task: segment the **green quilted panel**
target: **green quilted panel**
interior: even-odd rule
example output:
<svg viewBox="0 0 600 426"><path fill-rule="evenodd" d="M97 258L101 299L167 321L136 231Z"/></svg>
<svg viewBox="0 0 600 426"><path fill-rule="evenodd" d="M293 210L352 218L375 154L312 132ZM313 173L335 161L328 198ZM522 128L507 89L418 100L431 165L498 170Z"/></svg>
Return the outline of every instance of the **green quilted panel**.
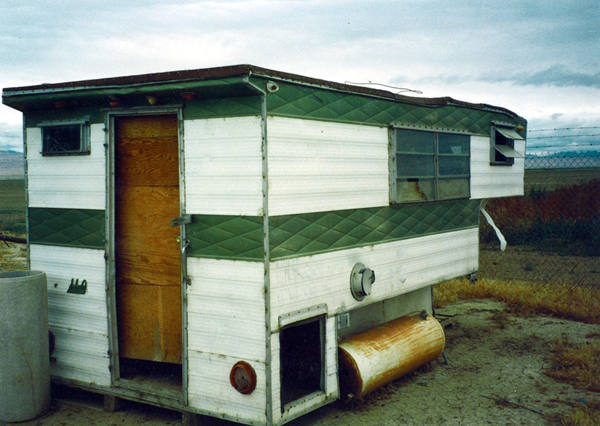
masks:
<svg viewBox="0 0 600 426"><path fill-rule="evenodd" d="M193 215L192 224L186 226L186 236L190 243L188 250L188 255L198 257L256 260L264 260L264 255L263 240L264 242L263 217L220 216L214 215Z"/></svg>
<svg viewBox="0 0 600 426"><path fill-rule="evenodd" d="M354 94L320 89L292 84L280 83L280 90L268 96L268 113L272 115L355 123L361 123L386 126L392 123L416 125L465 131L474 134L489 135L489 123L493 120L515 122L514 118L500 112L494 112L460 106L449 105L439 106L420 106Z"/></svg>
<svg viewBox="0 0 600 426"><path fill-rule="evenodd" d="M478 226L479 208L479 201L453 201L455 202L429 203L354 210L350 210L272 217L270 219L270 254L272 259L319 253L386 242Z"/></svg>
<svg viewBox="0 0 600 426"><path fill-rule="evenodd" d="M310 255L335 250L339 250L474 227L478 227L479 201L465 201L418 204L365 209L324 212L297 215L275 216L269 218L270 259L275 259ZM193 225L188 225L187 236L191 243L189 255L200 257L239 259L262 261L263 257L263 223L261 217L248 217L195 215Z"/></svg>
<svg viewBox="0 0 600 426"><path fill-rule="evenodd" d="M52 208L29 208L29 235L30 243L90 248L104 248L105 222L105 210L64 209Z"/></svg>
<svg viewBox="0 0 600 426"><path fill-rule="evenodd" d="M196 101L188 102L184 111L184 119L225 117L238 116L261 115L261 99L257 96L241 96L241 97L207 99Z"/></svg>

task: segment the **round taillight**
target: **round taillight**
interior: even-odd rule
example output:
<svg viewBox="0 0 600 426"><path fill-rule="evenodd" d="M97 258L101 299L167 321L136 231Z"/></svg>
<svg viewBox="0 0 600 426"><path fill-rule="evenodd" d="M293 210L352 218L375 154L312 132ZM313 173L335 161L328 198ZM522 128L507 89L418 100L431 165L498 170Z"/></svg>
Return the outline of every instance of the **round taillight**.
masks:
<svg viewBox="0 0 600 426"><path fill-rule="evenodd" d="M230 381L232 386L238 391L243 394L249 394L255 389L256 385L256 375L255 371L252 366L248 363L244 361L238 361L233 367L230 374Z"/></svg>

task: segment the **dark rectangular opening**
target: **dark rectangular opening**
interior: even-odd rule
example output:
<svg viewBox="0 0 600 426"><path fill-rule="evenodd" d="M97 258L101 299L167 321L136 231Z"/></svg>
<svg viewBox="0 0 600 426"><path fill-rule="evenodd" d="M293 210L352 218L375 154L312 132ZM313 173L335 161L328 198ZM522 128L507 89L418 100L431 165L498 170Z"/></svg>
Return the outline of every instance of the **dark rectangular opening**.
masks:
<svg viewBox="0 0 600 426"><path fill-rule="evenodd" d="M509 147L511 151L514 149L514 139L510 139L506 137L502 134L496 130L495 135L495 147L501 146L499 147L505 146ZM514 164L514 158L508 157L503 154L500 149L496 148L494 153L495 157L494 158L496 163L510 164Z"/></svg>
<svg viewBox="0 0 600 426"><path fill-rule="evenodd" d="M324 376L324 322L322 317L317 317L288 326L280 331L280 363L281 385L281 408L283 413L286 405L310 394L323 390Z"/></svg>
<svg viewBox="0 0 600 426"><path fill-rule="evenodd" d="M137 384L155 388L165 391L172 391L181 392L182 388L182 370L181 365L177 364L124 358L120 358L120 378Z"/></svg>

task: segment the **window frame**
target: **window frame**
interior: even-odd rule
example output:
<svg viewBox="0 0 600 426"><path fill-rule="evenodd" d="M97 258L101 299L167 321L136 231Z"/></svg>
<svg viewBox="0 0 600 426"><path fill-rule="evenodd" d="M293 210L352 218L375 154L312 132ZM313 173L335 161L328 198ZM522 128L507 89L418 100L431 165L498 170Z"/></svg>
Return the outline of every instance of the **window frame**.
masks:
<svg viewBox="0 0 600 426"><path fill-rule="evenodd" d="M513 166L515 158L524 158L524 154L518 152L515 148L515 141L525 140L525 138L518 133L518 126L512 123L498 122L492 122L490 128L490 166ZM497 142L501 138L504 143L499 144ZM498 158L497 154L501 154L501 158Z"/></svg>
<svg viewBox="0 0 600 426"><path fill-rule="evenodd" d="M47 121L39 123L38 124L41 134L41 149L40 153L44 156L50 157L55 156L72 156L89 155L91 154L90 131L90 126L89 117L85 117L80 119L60 120ZM71 127L73 126L79 126L79 149L75 150L51 151L45 141L45 130L50 128L67 127Z"/></svg>
<svg viewBox="0 0 600 426"><path fill-rule="evenodd" d="M416 127L397 125L392 124L389 128L389 163L390 189L389 196L391 204L407 204L425 202L433 202L463 199L470 199L471 189L471 135L469 132L449 129L443 129ZM420 156L429 155L433 157L433 176L421 176L407 179L431 179L433 188L433 198L422 200L412 200L402 201L398 195L398 180L403 178L398 178L398 157L401 155L411 155ZM398 151L398 132L404 130L415 131L433 134L433 154L419 153L410 153ZM462 154L450 154L440 152L440 146L439 135L462 135L468 137L468 142L467 152ZM466 179L468 188L467 194L456 197L444 197L440 195L439 181L451 179ZM439 159L444 157L457 158L466 158L466 162L468 169L467 173L458 175L447 175L445 176L440 174L440 163Z"/></svg>

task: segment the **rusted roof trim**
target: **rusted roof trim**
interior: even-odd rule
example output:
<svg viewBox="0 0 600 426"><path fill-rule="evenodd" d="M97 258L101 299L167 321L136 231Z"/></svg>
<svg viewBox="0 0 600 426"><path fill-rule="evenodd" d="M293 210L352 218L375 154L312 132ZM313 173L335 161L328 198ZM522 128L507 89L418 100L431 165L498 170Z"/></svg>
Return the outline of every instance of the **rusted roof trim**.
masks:
<svg viewBox="0 0 600 426"><path fill-rule="evenodd" d="M8 88L3 88L3 96L7 97L31 94L67 92L77 90L87 90L102 87L112 87L145 85L161 83L188 81L202 81L214 79L244 76L253 76L278 79L294 83L306 84L334 90L384 98L410 104L435 107L451 105L502 112L516 118L519 116L508 109L487 104L477 104L456 100L450 97L429 98L400 95L388 91L366 87L345 84L268 69L246 64L230 66L136 75L97 79L58 83L47 83L39 85Z"/></svg>
<svg viewBox="0 0 600 426"><path fill-rule="evenodd" d="M21 93L28 91L34 92L47 91L54 89L63 89L76 90L84 88L111 87L152 84L155 83L162 83L191 80L206 80L218 78L240 76L248 74L247 64L234 66L193 70L175 71L159 73L126 76L58 83L45 83L40 85L9 88L4 88L4 92L13 92L17 91Z"/></svg>

